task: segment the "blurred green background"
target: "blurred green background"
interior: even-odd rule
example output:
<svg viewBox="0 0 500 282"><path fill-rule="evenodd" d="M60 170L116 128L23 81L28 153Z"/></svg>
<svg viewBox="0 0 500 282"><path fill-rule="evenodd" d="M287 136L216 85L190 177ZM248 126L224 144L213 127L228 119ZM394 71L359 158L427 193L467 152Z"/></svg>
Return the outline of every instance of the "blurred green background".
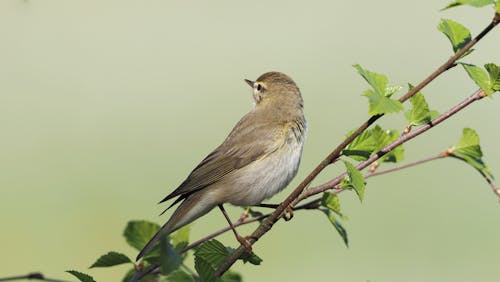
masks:
<svg viewBox="0 0 500 282"><path fill-rule="evenodd" d="M155 204L176 187L202 158L223 140L237 120L252 107L251 91L242 79L254 79L266 71L275 70L290 74L302 90L309 130L300 171L292 186L302 179L343 137L346 132L367 119L367 99L359 95L368 87L350 65L354 63L387 75L392 84L418 83L452 54L448 40L435 29L440 18L451 18L469 27L474 35L488 24L493 14L491 8L476 9L467 7L438 12L448 1L196 1L134 1L4 0L0 2L0 209L1 236L0 277L41 270L46 276L71 280L64 270L75 269L92 274L99 281L119 281L128 266L105 269L86 269L99 256L112 249L134 256L136 252L126 245L121 234L128 219L148 219L162 224L169 216L157 217L164 207ZM370 180L363 204L351 192L340 195L351 245L347 248L325 217L317 212L299 212L291 222L280 222L253 249L265 260L260 267L238 263L235 268L249 281L498 281L500 221L500 203L478 173L463 163L449 159ZM463 127L472 127L480 134L486 161L495 175L500 175L498 97L478 102L455 117L405 146L407 161L442 152L458 140ZM462 69L456 68L435 81L424 91L432 108L444 111L477 89ZM500 63L500 34L497 29L480 42L466 61L481 65L488 62ZM192 225L193 240L225 225L223 217L215 211ZM402 115L385 117L381 125L402 130L404 123ZM341 167L326 169L315 184L335 176ZM231 233L220 238L226 245L236 245ZM269 202L279 202L293 188L289 188ZM242 209L232 207L230 214L237 219ZM249 233L255 226L244 228Z"/></svg>

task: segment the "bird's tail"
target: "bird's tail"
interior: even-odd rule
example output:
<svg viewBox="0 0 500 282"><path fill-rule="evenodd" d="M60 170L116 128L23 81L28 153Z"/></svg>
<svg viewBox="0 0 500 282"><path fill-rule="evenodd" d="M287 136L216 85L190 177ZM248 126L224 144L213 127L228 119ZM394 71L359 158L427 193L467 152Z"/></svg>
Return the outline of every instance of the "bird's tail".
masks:
<svg viewBox="0 0 500 282"><path fill-rule="evenodd" d="M160 229L148 242L139 253L135 259L138 260L151 251L159 241L162 236L167 236L173 232L186 225L190 223L201 216L207 213L216 206L216 204L207 202L207 199L202 200L201 193L194 193L189 196L183 201L170 218Z"/></svg>

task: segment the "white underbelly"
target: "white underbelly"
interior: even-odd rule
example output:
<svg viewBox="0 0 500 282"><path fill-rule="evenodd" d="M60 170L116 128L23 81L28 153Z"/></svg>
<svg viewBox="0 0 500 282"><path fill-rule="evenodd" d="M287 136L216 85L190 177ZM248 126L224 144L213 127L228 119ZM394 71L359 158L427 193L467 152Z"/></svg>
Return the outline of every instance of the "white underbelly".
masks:
<svg viewBox="0 0 500 282"><path fill-rule="evenodd" d="M225 183L229 189L225 191L232 195L226 195L226 201L234 205L245 206L258 204L279 192L287 186L296 175L300 162L302 150L302 144L295 140L290 143L286 143L279 149L267 156L254 162L239 170L234 174L238 176L229 183Z"/></svg>

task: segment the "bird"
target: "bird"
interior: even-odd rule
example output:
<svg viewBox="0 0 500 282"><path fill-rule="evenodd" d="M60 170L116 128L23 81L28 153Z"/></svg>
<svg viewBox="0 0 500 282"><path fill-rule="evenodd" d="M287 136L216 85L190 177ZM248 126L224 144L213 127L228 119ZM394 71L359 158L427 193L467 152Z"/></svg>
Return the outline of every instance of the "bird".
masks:
<svg viewBox="0 0 500 282"><path fill-rule="evenodd" d="M165 211L180 203L169 219L149 241L137 255L137 261L153 249L162 236L166 236L206 214L218 206L224 215L239 242L251 250L251 245L237 233L223 206L226 202L236 206L254 206L273 196L285 188L296 175L300 164L307 129L307 125L303 110L303 99L299 89L294 81L284 73L272 71L263 74L254 81L247 79L243 80L252 88L254 107L239 120L222 144L205 157L176 189L159 202L162 203L177 198Z"/></svg>

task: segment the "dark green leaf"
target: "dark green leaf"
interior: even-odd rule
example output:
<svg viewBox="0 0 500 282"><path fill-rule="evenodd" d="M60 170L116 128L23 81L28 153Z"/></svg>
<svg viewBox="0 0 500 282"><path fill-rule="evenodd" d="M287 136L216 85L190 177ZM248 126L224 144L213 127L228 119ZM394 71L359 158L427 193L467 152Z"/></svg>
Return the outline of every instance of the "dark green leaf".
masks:
<svg viewBox="0 0 500 282"><path fill-rule="evenodd" d="M346 165L347 174L345 178L347 181L347 185L342 188L350 188L354 189L360 200L361 202L363 199L364 195L365 185L364 178L361 172L352 164L350 162L344 161L345 167Z"/></svg>
<svg viewBox="0 0 500 282"><path fill-rule="evenodd" d="M337 231L343 240L346 246L348 246L348 239L347 232L345 229L335 217L333 213L328 210L325 210L323 211Z"/></svg>
<svg viewBox="0 0 500 282"><path fill-rule="evenodd" d="M461 63L461 64L464 68L470 77L487 95L491 95L493 92L491 85L490 79L487 73L481 68L477 66L469 64Z"/></svg>
<svg viewBox="0 0 500 282"><path fill-rule="evenodd" d="M490 88L494 91L500 91L500 66L497 65L492 63L490 63L485 65L485 69L487 70L490 80ZM500 1L498 2L499 4L500 2Z"/></svg>
<svg viewBox="0 0 500 282"><path fill-rule="evenodd" d="M254 265L259 265L261 264L263 260L257 255L253 252L250 253L244 252L239 259L240 259L244 262L242 263L250 263Z"/></svg>
<svg viewBox="0 0 500 282"><path fill-rule="evenodd" d="M177 270L182 263L183 259L181 255L176 251L168 241L168 237L164 236L160 238L160 266L161 272L165 275L167 275L175 270Z"/></svg>
<svg viewBox="0 0 500 282"><path fill-rule="evenodd" d="M126 255L116 252L109 252L106 254L101 256L95 263L90 266L90 268L99 267L107 267L132 262L130 258L129 259Z"/></svg>
<svg viewBox="0 0 500 282"><path fill-rule="evenodd" d="M79 281L84 282L95 282L95 280L90 275L73 270L68 270L66 272L71 274L76 277Z"/></svg>
<svg viewBox="0 0 500 282"><path fill-rule="evenodd" d="M151 222L145 221L129 221L123 235L124 235L128 244L138 250L141 250L145 245L156 233L160 227L159 225Z"/></svg>
<svg viewBox="0 0 500 282"><path fill-rule="evenodd" d="M342 213L341 212L339 197L335 194L330 192L324 192L323 195L321 203L321 205L333 211L338 214Z"/></svg>
<svg viewBox="0 0 500 282"><path fill-rule="evenodd" d="M471 35L468 29L462 25L458 23L448 19L442 19L438 26L438 30L445 34L451 42L454 52L456 53L466 45L471 39Z"/></svg>
<svg viewBox="0 0 500 282"><path fill-rule="evenodd" d="M196 282L196 280L189 274L181 270L177 270L168 275L167 280L169 282Z"/></svg>
<svg viewBox="0 0 500 282"><path fill-rule="evenodd" d="M475 131L469 128L464 128L461 138L451 152L451 156L456 157L466 162L473 167L481 172L486 174L493 178L493 176L489 169L483 161L481 156L483 156L479 142L479 137Z"/></svg>
<svg viewBox="0 0 500 282"><path fill-rule="evenodd" d="M225 258L229 253L225 246L217 240L213 239L202 244L195 248L194 256L203 258L206 262L210 263L214 268L218 266Z"/></svg>
<svg viewBox="0 0 500 282"><path fill-rule="evenodd" d="M228 270L230 271L228 271L222 275L221 280L223 282L242 282L243 280L242 276L238 273Z"/></svg>
<svg viewBox="0 0 500 282"><path fill-rule="evenodd" d="M210 263L201 257L195 255L195 268L200 278L200 282L215 282L217 279L215 275L215 270Z"/></svg>
<svg viewBox="0 0 500 282"><path fill-rule="evenodd" d="M147 274L137 281L142 282L155 282L159 281L159 275L155 274ZM135 268L131 268L133 269L129 269L121 281L124 282L130 282L130 281L137 272ZM148 264L144 264L144 268L150 265Z"/></svg>

